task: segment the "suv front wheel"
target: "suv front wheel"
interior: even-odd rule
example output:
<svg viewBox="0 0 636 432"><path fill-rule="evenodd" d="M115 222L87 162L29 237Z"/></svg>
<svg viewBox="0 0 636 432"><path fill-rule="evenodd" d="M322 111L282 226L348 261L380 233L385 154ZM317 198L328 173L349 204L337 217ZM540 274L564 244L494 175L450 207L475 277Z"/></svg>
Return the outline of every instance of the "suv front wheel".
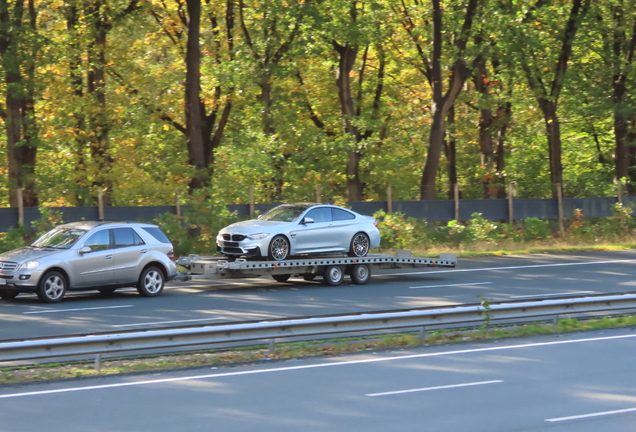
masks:
<svg viewBox="0 0 636 432"><path fill-rule="evenodd" d="M137 290L142 296L149 297L159 296L163 290L165 282L165 277L163 272L158 268L154 266L150 266L143 270L140 276L137 286Z"/></svg>
<svg viewBox="0 0 636 432"><path fill-rule="evenodd" d="M67 282L65 276L59 272L55 271L48 272L40 279L37 290L37 295L42 302L49 303L53 303L61 301L65 293L67 286Z"/></svg>

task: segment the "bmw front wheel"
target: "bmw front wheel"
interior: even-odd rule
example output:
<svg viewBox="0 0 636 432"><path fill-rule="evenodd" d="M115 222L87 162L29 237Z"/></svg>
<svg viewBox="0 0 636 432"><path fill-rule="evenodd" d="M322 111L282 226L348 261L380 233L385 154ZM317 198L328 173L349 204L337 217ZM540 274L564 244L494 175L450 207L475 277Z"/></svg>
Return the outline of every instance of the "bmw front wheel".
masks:
<svg viewBox="0 0 636 432"><path fill-rule="evenodd" d="M279 261L285 260L289 255L290 250L290 246L289 242L285 236L281 235L277 235L271 240L268 250L268 256L270 260Z"/></svg>

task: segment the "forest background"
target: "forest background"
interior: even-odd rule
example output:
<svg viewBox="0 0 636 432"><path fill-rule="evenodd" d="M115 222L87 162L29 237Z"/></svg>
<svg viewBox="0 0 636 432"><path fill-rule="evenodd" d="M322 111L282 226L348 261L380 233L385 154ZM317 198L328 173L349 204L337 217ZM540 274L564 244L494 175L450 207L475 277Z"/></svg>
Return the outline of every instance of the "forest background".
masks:
<svg viewBox="0 0 636 432"><path fill-rule="evenodd" d="M95 206L100 189L107 205L172 205L176 190L185 202L203 199L226 203L248 202L251 189L257 202L314 201L317 189L330 201L383 200L390 184L394 200L447 199L457 184L462 198L503 198L509 182L517 182L518 197L553 198L561 187L565 197L616 196L616 182L623 184L627 193L636 196L636 103L632 96L635 82L636 0L374 0L255 0L0 0L0 88L4 96L0 110L5 133L0 143L0 205L17 206L19 189L26 206Z"/></svg>

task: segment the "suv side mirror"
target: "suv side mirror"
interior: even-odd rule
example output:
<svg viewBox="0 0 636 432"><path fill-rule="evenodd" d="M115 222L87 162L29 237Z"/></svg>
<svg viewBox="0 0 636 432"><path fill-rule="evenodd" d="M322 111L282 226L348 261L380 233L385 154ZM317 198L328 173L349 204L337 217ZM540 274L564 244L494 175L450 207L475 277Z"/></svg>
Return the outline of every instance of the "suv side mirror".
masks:
<svg viewBox="0 0 636 432"><path fill-rule="evenodd" d="M304 224L308 224L316 222L314 220L314 219L307 217L305 217L301 223Z"/></svg>
<svg viewBox="0 0 636 432"><path fill-rule="evenodd" d="M92 249L88 246L84 246L79 250L79 254L82 255L92 252Z"/></svg>

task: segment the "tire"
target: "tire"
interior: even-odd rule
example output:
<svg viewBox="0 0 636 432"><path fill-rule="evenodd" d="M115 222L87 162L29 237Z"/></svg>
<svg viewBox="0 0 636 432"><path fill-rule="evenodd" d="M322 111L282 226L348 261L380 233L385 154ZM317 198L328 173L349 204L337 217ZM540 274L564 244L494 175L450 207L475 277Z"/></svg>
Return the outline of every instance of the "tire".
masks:
<svg viewBox="0 0 636 432"><path fill-rule="evenodd" d="M358 285L362 285L368 283L370 279L371 275L371 269L368 265L364 264L357 264L352 267L350 275L353 283Z"/></svg>
<svg viewBox="0 0 636 432"><path fill-rule="evenodd" d="M326 267L323 278L326 284L330 286L337 286L341 284L343 280L344 276L344 271L340 266L334 265L330 265Z"/></svg>
<svg viewBox="0 0 636 432"><path fill-rule="evenodd" d="M101 294L106 295L111 295L115 292L117 288L100 288L99 291Z"/></svg>
<svg viewBox="0 0 636 432"><path fill-rule="evenodd" d="M272 240L268 248L268 256L269 260L278 261L285 260L289 256L290 248L289 242L285 236L281 235L276 235Z"/></svg>
<svg viewBox="0 0 636 432"><path fill-rule="evenodd" d="M144 269L141 274L137 285L137 289L140 294L145 297L154 297L160 295L164 288L165 282L165 277L163 272L158 268L154 266L151 266Z"/></svg>
<svg viewBox="0 0 636 432"><path fill-rule="evenodd" d="M351 257L362 257L366 256L370 248L370 241L368 236L364 233L361 232L354 235L351 241L350 245L350 249L347 254Z"/></svg>
<svg viewBox="0 0 636 432"><path fill-rule="evenodd" d="M61 301L67 289L67 281L64 275L56 271L49 271L39 280L37 291L37 295L42 302L49 303L55 303Z"/></svg>
<svg viewBox="0 0 636 432"><path fill-rule="evenodd" d="M318 275L314 273L307 273L302 275L304 280L307 281L313 281Z"/></svg>
<svg viewBox="0 0 636 432"><path fill-rule="evenodd" d="M291 275L287 274L280 274L276 275L272 275L273 279L277 281L278 282L287 282Z"/></svg>
<svg viewBox="0 0 636 432"><path fill-rule="evenodd" d="M16 298L19 294L19 292L17 291L4 290L0 290L0 298L2 298L4 300L12 300Z"/></svg>

